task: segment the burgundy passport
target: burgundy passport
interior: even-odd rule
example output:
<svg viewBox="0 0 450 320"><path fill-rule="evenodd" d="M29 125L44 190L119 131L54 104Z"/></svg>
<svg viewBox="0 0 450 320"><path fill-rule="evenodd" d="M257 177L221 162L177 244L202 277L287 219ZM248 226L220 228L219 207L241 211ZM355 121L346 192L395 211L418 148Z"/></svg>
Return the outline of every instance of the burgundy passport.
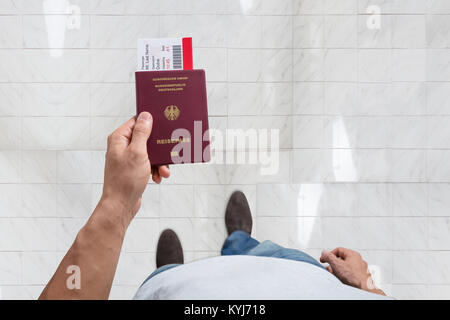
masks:
<svg viewBox="0 0 450 320"><path fill-rule="evenodd" d="M151 135L147 143L147 148L151 165L157 165L204 162L210 161L210 149L206 86L205 70L178 70L176 71L148 71L136 72L136 82L137 114L146 111L151 113L153 117L153 127Z"/></svg>

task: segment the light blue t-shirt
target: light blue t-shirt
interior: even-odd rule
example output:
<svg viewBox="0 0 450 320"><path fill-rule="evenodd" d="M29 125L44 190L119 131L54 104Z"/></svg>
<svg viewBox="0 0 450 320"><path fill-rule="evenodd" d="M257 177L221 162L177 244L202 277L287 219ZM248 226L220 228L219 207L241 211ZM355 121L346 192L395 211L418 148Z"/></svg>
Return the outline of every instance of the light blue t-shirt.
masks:
<svg viewBox="0 0 450 320"><path fill-rule="evenodd" d="M308 263L284 259L252 256L219 256L190 263L170 269L159 274L150 279L139 289L134 298L140 300L277 300L334 299L390 299L384 296L370 293L342 284L335 276L323 269Z"/></svg>

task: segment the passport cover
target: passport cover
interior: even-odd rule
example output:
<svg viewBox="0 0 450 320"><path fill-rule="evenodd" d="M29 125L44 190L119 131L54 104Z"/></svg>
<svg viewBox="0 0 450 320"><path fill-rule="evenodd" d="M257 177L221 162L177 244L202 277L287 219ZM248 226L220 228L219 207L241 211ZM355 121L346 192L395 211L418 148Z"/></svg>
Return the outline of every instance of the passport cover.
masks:
<svg viewBox="0 0 450 320"><path fill-rule="evenodd" d="M152 165L160 165L186 163L206 162L210 161L209 134L205 132L209 130L205 70L178 70L176 71L146 71L136 72L136 86L137 114L146 111L151 113L153 117L153 127L151 135L147 143L147 149L149 153L149 158ZM172 137L172 133L177 129L186 129L185 133L180 136Z"/></svg>

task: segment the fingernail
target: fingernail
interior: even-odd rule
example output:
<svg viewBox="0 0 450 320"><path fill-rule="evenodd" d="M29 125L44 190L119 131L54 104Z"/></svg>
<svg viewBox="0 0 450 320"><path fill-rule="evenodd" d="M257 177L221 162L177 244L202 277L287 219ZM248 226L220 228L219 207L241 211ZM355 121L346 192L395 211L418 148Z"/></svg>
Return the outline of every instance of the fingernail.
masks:
<svg viewBox="0 0 450 320"><path fill-rule="evenodd" d="M146 112L143 112L139 115L138 120L151 121L152 119L152 117L150 113Z"/></svg>

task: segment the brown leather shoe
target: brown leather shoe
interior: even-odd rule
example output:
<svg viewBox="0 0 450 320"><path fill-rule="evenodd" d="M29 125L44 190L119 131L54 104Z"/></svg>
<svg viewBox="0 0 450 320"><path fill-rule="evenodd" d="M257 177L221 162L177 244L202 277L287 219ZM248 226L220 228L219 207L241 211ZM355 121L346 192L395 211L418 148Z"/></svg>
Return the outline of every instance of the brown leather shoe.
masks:
<svg viewBox="0 0 450 320"><path fill-rule="evenodd" d="M239 191L235 191L231 196L228 202L225 215L225 221L228 234L229 236L234 232L239 230L244 231L250 235L252 230L252 218L251 213L248 202L243 192Z"/></svg>
<svg viewBox="0 0 450 320"><path fill-rule="evenodd" d="M170 229L166 229L168 230L164 230L160 236L157 247L156 258L156 262L157 268L169 264L183 264L184 262L183 252L181 243L178 237L174 231Z"/></svg>

